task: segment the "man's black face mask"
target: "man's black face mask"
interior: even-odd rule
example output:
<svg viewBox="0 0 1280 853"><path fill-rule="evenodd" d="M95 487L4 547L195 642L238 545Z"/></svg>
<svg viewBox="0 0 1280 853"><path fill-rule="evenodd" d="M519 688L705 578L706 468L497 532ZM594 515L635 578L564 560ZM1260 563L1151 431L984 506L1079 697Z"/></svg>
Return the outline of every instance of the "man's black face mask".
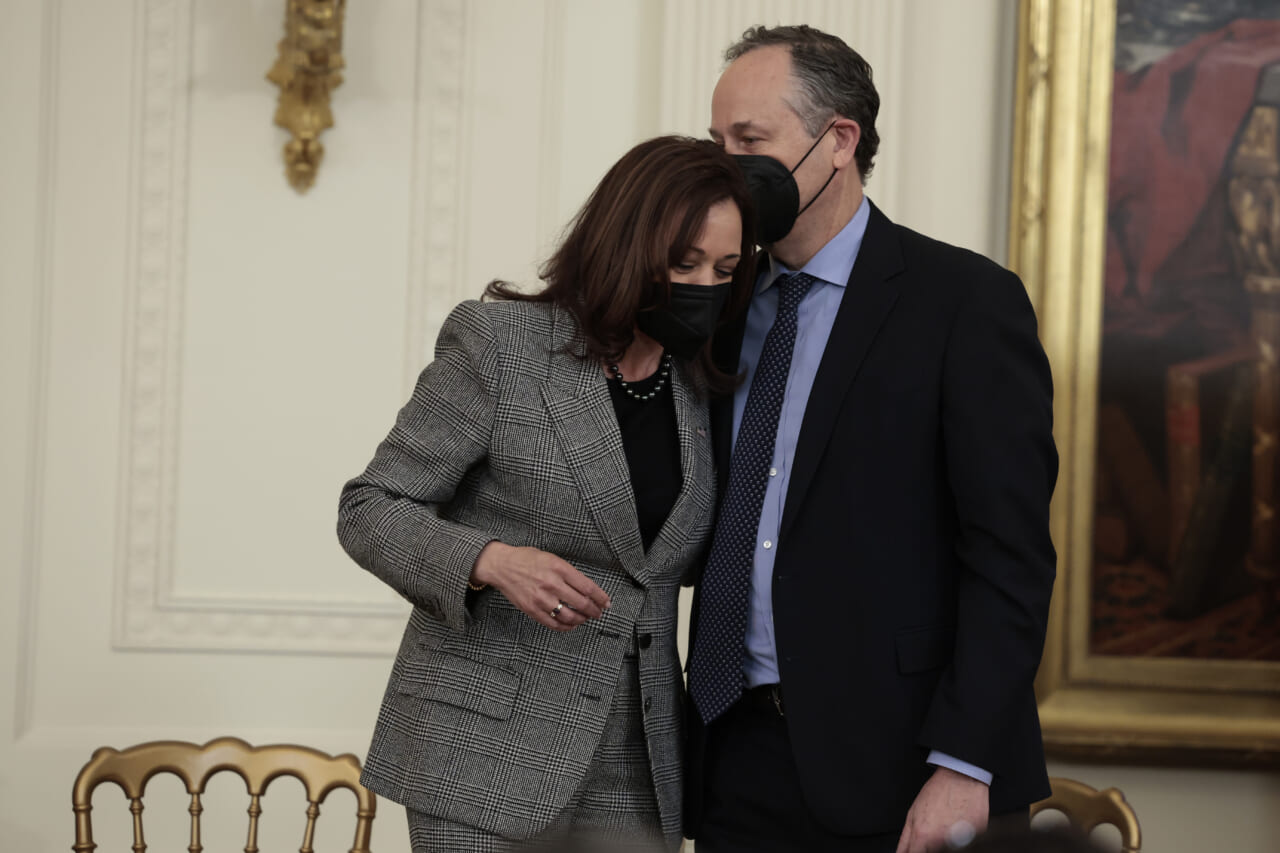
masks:
<svg viewBox="0 0 1280 853"><path fill-rule="evenodd" d="M834 121L818 137L792 170L772 157L764 155L733 155L746 179L755 212L757 241L762 245L773 244L786 237L790 232L799 216L812 205L833 179L837 170L833 169L831 175L810 201L801 208L799 202L799 189L794 177L795 172L834 125Z"/></svg>

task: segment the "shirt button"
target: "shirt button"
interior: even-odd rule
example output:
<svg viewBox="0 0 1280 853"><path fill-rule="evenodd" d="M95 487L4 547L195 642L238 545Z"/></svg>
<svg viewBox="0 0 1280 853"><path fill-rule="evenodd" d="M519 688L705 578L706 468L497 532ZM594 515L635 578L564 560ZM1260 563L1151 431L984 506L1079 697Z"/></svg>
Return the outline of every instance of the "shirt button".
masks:
<svg viewBox="0 0 1280 853"><path fill-rule="evenodd" d="M773 543L769 540L765 540L763 543L763 548L767 549L771 549Z"/></svg>
<svg viewBox="0 0 1280 853"><path fill-rule="evenodd" d="M776 476L778 472L777 471L776 467L771 467L769 470L769 476L772 477Z"/></svg>

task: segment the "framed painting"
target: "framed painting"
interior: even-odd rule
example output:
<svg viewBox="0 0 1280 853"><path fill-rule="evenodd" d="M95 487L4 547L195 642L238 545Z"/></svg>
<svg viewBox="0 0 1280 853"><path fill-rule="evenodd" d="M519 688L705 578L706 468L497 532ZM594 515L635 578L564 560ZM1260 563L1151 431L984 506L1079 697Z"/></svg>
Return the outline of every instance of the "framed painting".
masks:
<svg viewBox="0 0 1280 853"><path fill-rule="evenodd" d="M1062 464L1052 515L1060 565L1049 634L1037 686L1047 750L1060 758L1280 767L1280 212L1280 0L1020 0L1009 263L1023 278L1036 306L1055 378L1055 431Z"/></svg>

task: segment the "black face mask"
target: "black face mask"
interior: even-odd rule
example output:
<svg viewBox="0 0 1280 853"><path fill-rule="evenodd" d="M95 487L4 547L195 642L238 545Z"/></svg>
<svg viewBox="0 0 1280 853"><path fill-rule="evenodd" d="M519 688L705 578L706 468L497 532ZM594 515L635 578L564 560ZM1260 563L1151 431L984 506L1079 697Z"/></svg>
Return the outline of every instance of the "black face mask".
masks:
<svg viewBox="0 0 1280 853"><path fill-rule="evenodd" d="M670 285L670 301L668 305L640 312L637 316L637 327L659 343L672 354L683 359L691 359L696 356L712 335L732 287L730 282L712 285L699 285L672 281Z"/></svg>
<svg viewBox="0 0 1280 853"><path fill-rule="evenodd" d="M780 161L765 155L734 155L746 179L755 212L757 242L762 245L773 244L786 237L790 232L799 216L812 205L833 179L837 170L833 169L831 175L814 196L802 209L799 205L799 190L794 177L794 173L834 125L834 121L815 141L793 169L788 170Z"/></svg>

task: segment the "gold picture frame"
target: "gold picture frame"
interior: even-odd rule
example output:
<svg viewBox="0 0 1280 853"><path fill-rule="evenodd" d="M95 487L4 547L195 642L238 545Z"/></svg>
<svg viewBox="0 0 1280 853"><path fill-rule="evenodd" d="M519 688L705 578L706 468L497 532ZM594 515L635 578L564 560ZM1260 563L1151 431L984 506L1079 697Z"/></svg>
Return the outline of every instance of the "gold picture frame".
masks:
<svg viewBox="0 0 1280 853"><path fill-rule="evenodd" d="M1115 0L1020 0L1010 235L1010 266L1023 277L1040 319L1042 340L1052 364L1055 382L1055 433L1062 464L1052 509L1052 533L1059 552L1059 570L1045 652L1036 683L1047 752L1061 758L1203 765L1280 767L1280 662L1166 657L1126 657L1092 654L1090 643L1094 546L1094 507L1102 314L1117 9Z"/></svg>

